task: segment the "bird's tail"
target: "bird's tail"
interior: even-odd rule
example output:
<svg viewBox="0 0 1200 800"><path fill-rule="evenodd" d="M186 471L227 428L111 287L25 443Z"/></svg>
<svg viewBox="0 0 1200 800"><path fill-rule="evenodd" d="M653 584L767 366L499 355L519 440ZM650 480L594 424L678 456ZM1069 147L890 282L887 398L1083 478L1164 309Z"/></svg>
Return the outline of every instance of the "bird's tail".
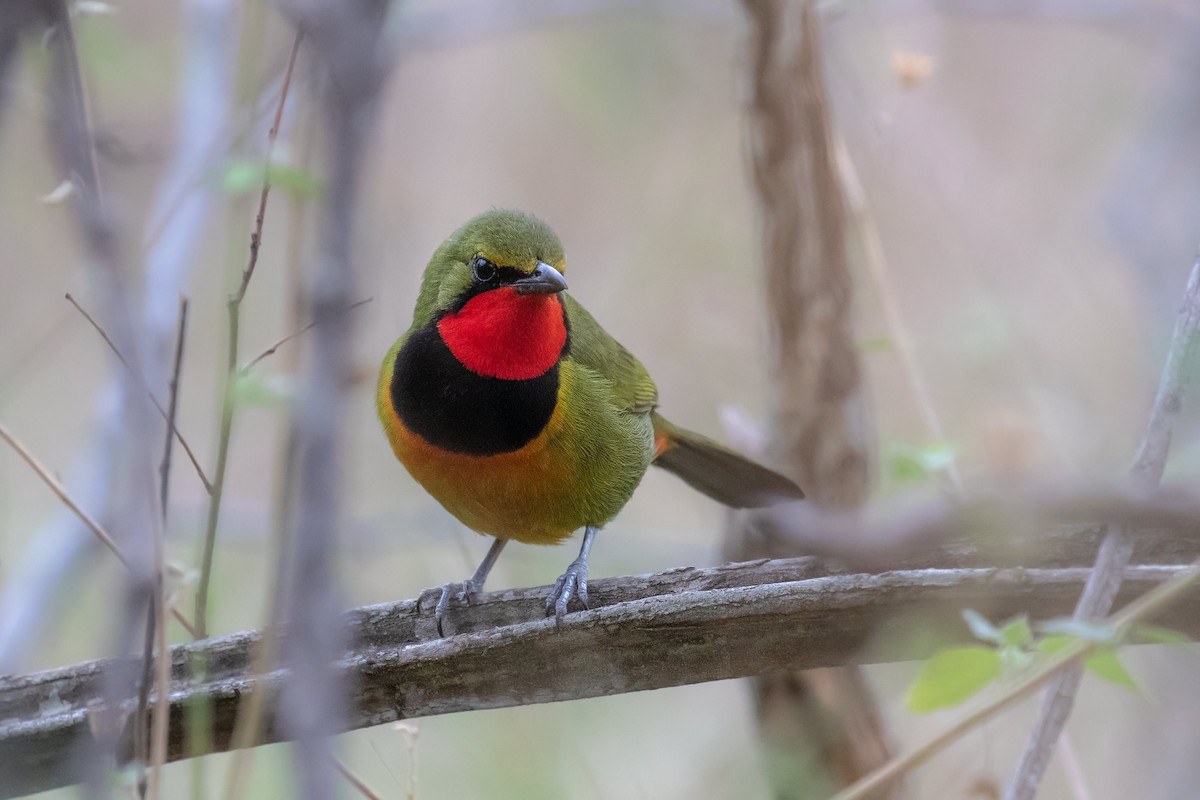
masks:
<svg viewBox="0 0 1200 800"><path fill-rule="evenodd" d="M655 412L652 416L656 453L654 464L678 476L695 489L725 505L735 508L756 508L804 498L804 492L791 480L701 435L674 425Z"/></svg>

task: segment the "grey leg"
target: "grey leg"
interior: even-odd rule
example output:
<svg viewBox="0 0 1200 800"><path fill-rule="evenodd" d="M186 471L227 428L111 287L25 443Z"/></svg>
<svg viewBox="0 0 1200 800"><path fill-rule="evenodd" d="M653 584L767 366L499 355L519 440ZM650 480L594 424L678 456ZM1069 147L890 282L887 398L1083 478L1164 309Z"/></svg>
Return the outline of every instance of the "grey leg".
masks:
<svg viewBox="0 0 1200 800"><path fill-rule="evenodd" d="M560 627L572 599L577 598L585 609L589 608L587 587L588 569L588 559L591 548L599 529L593 526L588 526L585 531L579 555L568 567L565 573L558 578L547 598L546 609L547 614L553 613L555 617L556 627Z"/></svg>
<svg viewBox="0 0 1200 800"><path fill-rule="evenodd" d="M443 622L446 610L452 597L461 597L467 605L471 604L477 594L481 591L487 577L508 540L496 538L493 542L487 553L472 577L461 583L450 583L445 585L435 608L435 618L439 635L444 637Z"/></svg>

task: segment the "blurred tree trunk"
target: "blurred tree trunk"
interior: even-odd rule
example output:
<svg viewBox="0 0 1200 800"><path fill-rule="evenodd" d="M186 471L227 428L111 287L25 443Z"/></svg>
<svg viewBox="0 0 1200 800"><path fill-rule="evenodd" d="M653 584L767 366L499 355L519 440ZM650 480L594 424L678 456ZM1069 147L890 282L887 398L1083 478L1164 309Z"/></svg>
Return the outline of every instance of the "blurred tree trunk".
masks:
<svg viewBox="0 0 1200 800"><path fill-rule="evenodd" d="M753 177L761 205L771 359L772 413L766 457L800 483L811 504L830 509L851 509L863 505L869 497L873 439L854 333L853 284L846 246L846 212L837 171L822 67L819 24L811 4L776 0L742 0L750 20L749 64L751 71L747 139ZM889 744L876 703L858 667L839 667L755 678L756 709L774 795L782 799L827 797L833 788L846 785L889 758ZM731 519L726 555L733 561L762 556L765 543L748 535L744 513Z"/></svg>

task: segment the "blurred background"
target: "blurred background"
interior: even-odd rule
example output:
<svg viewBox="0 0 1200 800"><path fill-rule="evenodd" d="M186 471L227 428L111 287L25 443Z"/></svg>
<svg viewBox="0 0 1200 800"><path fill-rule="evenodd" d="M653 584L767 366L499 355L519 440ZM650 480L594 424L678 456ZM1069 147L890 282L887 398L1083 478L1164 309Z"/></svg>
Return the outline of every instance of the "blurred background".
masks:
<svg viewBox="0 0 1200 800"><path fill-rule="evenodd" d="M1141 432L1200 230L1200 17L1188 2L1018 2L844 0L820 5L835 118L884 250L889 293L911 334L946 440L930 439L880 318L878 286L864 270L859 286L861 340L880 445L878 496L891 496L929 481L906 465L950 452L973 486L1004 476L1110 478L1123 474ZM399 55L370 154L357 247L365 306L357 309L359 381L350 425L348 511L339 564L346 606L395 600L471 573L489 543L452 520L397 464L374 418L373 382L379 359L408 325L421 271L434 248L465 219L491 206L518 207L544 217L563 239L572 294L650 368L673 420L722 439L725 407L761 419L766 407L765 333L757 208L745 165L746 23L739 5L725 2L427 2L407 2L397 20ZM341 736L344 759L384 797L453 798L767 798L748 691L735 681L593 700L430 718ZM30 39L11 77L0 132L0 416L51 469L66 475L94 423L110 364L105 345L63 294L90 303L71 216L53 193L62 180L45 145L45 53ZM226 335L225 301L245 266L263 149L293 31L266 3L246 2L231 17L234 99L226 150L203 182L222 197L196 250L178 426L207 469L215 457ZM154 241L151 209L173 146L189 2L78 3L77 28L107 203L116 210L131 263ZM1093 798L1184 797L1199 777L1193 754L1200 676L1195 658L1143 647L1127 655L1144 695L1086 681L1067 736ZM262 362L239 394L214 573L211 631L220 635L262 625L271 577L270 534L294 355L286 344ZM302 49L276 156L296 173L275 185L258 265L243 308L243 362L304 324L294 311L298 265L311 254L319 126ZM622 515L600 536L591 564L594 578L718 563L725 511L668 475L652 471ZM66 664L106 654L116 572L105 558L64 579L48 625L22 670ZM912 797L986 797L1010 773L1036 709L1032 702L970 737L908 780ZM0 448L0 585L24 569L26 548L59 503L11 451ZM177 452L168 527L170 559L186 573L197 565L208 497ZM576 554L570 543L559 548L510 547L489 579L489 588L547 584ZM867 670L898 740L940 727L946 716L913 716L902 702L916 665L895 663ZM287 798L294 794L286 745L258 749L248 797ZM1178 434L1168 475L1190 478L1200 467L1192 415ZM168 766L167 797L187 797L191 766ZM1052 766L1042 797L1071 797L1061 759ZM219 788L227 755L200 761Z"/></svg>

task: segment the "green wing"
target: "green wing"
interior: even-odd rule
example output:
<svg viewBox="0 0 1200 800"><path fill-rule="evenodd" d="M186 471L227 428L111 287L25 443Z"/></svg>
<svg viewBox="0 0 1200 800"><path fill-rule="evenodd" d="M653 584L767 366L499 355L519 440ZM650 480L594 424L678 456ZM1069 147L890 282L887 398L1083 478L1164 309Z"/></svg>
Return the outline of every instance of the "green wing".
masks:
<svg viewBox="0 0 1200 800"><path fill-rule="evenodd" d="M658 400L657 388L643 364L603 329L585 309L569 295L562 296L570 327L570 358L594 371L612 383L614 404L621 410L633 413L648 413L656 407Z"/></svg>

